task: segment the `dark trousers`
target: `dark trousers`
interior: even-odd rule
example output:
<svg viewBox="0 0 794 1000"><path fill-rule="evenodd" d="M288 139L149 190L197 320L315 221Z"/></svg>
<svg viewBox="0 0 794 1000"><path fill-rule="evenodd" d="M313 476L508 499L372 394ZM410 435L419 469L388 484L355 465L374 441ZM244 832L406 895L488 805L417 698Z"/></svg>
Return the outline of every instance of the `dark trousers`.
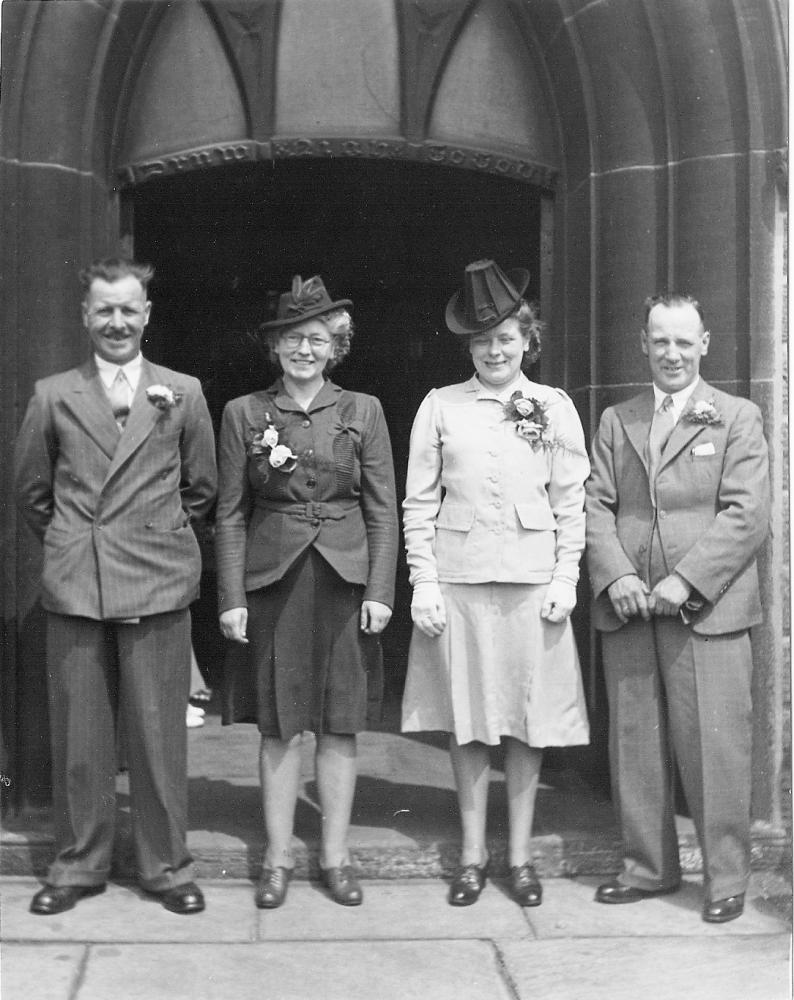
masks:
<svg viewBox="0 0 794 1000"><path fill-rule="evenodd" d="M674 760L677 764L702 851L707 899L717 900L745 891L749 875L751 766L751 686L752 664L748 632L711 637L695 634L677 618L658 618L646 623L639 619L602 636L605 672L610 711L610 755L613 796L624 839L625 859L621 882L641 888L654 889L674 886L680 878L674 803Z"/></svg>
<svg viewBox="0 0 794 1000"><path fill-rule="evenodd" d="M182 610L140 618L140 623L118 624L48 613L47 638L48 682L53 764L53 810L58 853L47 878L53 885L95 885L104 883L109 875L115 822L116 724L123 731L129 777L133 833L140 880L145 888L158 892L192 880L191 861L186 845L187 801L187 739L185 716L190 674L190 612Z"/></svg>

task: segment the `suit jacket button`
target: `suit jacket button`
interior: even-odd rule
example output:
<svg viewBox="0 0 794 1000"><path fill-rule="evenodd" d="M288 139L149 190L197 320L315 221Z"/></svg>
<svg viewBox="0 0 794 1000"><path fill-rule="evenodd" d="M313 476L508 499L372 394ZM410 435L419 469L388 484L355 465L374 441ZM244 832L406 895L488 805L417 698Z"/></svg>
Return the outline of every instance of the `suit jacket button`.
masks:
<svg viewBox="0 0 794 1000"><path fill-rule="evenodd" d="M311 426L311 421L308 419L306 419L302 421L302 427L307 428Z"/></svg>
<svg viewBox="0 0 794 1000"><path fill-rule="evenodd" d="M311 478L307 480L307 484L306 482L307 487L312 488L316 487L317 483L315 479Z"/></svg>
<svg viewBox="0 0 794 1000"><path fill-rule="evenodd" d="M319 526L320 524L320 520L316 518L315 518L311 520L311 525L315 527Z"/></svg>

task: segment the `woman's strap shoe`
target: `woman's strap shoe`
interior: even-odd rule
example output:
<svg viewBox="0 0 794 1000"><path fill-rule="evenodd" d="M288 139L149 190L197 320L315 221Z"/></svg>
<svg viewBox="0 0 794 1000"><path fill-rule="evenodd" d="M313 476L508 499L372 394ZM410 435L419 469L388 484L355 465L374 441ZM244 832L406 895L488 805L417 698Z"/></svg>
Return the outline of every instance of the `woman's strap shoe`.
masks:
<svg viewBox="0 0 794 1000"><path fill-rule="evenodd" d="M283 867L263 869L255 894L255 904L257 908L270 909L280 907L285 900L289 882L292 876L292 869Z"/></svg>
<svg viewBox="0 0 794 1000"><path fill-rule="evenodd" d="M482 865L473 864L462 866L455 877L451 885L449 895L449 904L455 906L469 906L477 901L485 885L489 866L489 861Z"/></svg>
<svg viewBox="0 0 794 1000"><path fill-rule="evenodd" d="M327 888L332 899L339 904L347 906L355 906L361 904L363 896L360 884L356 878L353 868L349 864L341 867L320 868L321 883Z"/></svg>
<svg viewBox="0 0 794 1000"><path fill-rule="evenodd" d="M522 865L511 867L509 874L509 887L512 898L522 907L530 907L542 905L542 886L532 865L526 863Z"/></svg>
<svg viewBox="0 0 794 1000"><path fill-rule="evenodd" d="M703 909L703 921L713 923L723 923L737 918L742 915L744 908L744 893L736 895L719 900L706 902Z"/></svg>

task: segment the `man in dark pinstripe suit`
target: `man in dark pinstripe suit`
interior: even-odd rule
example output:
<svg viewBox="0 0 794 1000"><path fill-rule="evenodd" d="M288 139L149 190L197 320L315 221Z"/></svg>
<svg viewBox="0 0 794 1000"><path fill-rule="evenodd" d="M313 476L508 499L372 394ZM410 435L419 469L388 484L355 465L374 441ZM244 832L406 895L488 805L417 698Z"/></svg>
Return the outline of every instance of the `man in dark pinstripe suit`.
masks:
<svg viewBox="0 0 794 1000"><path fill-rule="evenodd" d="M44 887L32 898L33 913L55 914L73 907L79 898L102 891L109 876L115 816L115 726L119 718L126 738L134 838L141 886L177 914L203 910L203 894L195 884L186 843L186 731L184 720L190 668L190 604L197 596L201 565L194 525L206 517L217 489L213 429L198 380L147 362L139 347L152 307L146 296L152 269L127 260L111 259L94 263L80 275L84 291L82 316L94 353L82 366L37 381L16 445L16 483L21 514L43 542L42 603L47 612L47 660L53 760L53 809L58 852Z"/></svg>

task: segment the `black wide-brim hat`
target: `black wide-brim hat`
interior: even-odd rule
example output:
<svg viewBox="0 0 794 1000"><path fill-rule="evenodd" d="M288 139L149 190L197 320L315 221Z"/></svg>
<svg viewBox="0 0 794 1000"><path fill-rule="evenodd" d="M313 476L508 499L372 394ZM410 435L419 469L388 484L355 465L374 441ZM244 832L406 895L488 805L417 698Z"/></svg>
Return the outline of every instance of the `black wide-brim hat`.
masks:
<svg viewBox="0 0 794 1000"><path fill-rule="evenodd" d="M522 297L529 283L529 272L524 269L512 269L505 274L493 260L478 260L467 266L464 273L464 287L453 295L447 304L445 316L446 323L451 332L460 335L472 335L481 333L493 328L516 311L522 301Z"/></svg>
<svg viewBox="0 0 794 1000"><path fill-rule="evenodd" d="M304 282L299 275L295 275L289 292L282 294L279 299L276 319L264 322L260 326L260 330L272 330L295 325L333 310L345 307L352 307L352 301L348 299L332 301L320 277L314 276Z"/></svg>

